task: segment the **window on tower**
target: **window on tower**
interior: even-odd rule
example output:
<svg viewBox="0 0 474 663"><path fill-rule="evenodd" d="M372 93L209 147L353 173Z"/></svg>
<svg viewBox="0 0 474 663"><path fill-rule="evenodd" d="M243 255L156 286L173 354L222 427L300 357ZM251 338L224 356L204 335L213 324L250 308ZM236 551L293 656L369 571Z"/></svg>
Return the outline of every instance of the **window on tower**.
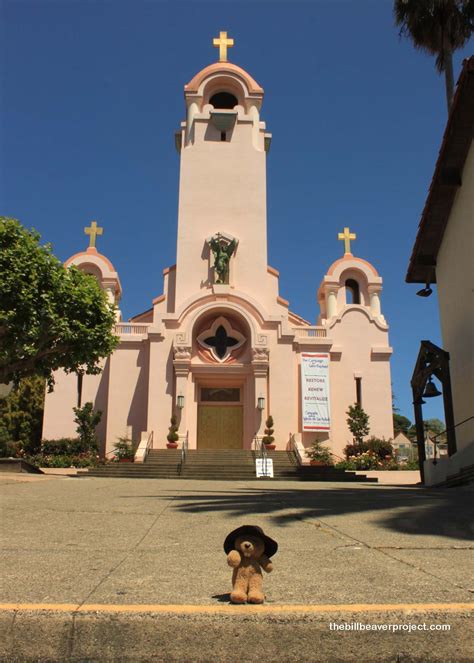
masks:
<svg viewBox="0 0 474 663"><path fill-rule="evenodd" d="M359 285L356 280L352 279L348 279L345 283L346 297L346 304L360 304L360 294Z"/></svg>
<svg viewBox="0 0 474 663"><path fill-rule="evenodd" d="M215 94L210 98L209 103L213 105L217 109L232 109L238 104L238 100L233 94L226 92L220 92Z"/></svg>

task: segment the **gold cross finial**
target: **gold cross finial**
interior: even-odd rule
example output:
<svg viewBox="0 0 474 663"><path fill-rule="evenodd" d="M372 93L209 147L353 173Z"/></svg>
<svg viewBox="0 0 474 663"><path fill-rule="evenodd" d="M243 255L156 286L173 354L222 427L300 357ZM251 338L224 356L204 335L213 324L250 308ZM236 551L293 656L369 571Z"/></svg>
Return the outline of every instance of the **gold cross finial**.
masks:
<svg viewBox="0 0 474 663"><path fill-rule="evenodd" d="M95 247L96 243L96 236L99 235L99 236L103 234L103 228L97 226L97 221L92 221L90 227L85 227L84 230L85 234L90 236L89 247Z"/></svg>
<svg viewBox="0 0 474 663"><path fill-rule="evenodd" d="M338 240L342 240L344 241L345 249L345 254L351 254L350 240L351 241L356 239L356 234L354 233L350 233L349 227L345 227L343 233L339 233L338 236Z"/></svg>
<svg viewBox="0 0 474 663"><path fill-rule="evenodd" d="M235 41L231 38L227 38L227 31L221 31L219 38L213 38L213 46L219 47L219 62L227 62L227 47L233 47Z"/></svg>

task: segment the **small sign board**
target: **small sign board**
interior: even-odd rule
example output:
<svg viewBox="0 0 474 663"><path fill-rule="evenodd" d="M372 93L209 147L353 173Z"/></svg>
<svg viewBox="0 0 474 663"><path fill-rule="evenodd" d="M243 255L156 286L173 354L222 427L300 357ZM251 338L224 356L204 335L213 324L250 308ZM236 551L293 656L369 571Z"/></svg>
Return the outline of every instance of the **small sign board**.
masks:
<svg viewBox="0 0 474 663"><path fill-rule="evenodd" d="M273 459L267 458L261 459L256 459L256 474L257 478L260 477L265 477L272 478L274 477L273 464Z"/></svg>

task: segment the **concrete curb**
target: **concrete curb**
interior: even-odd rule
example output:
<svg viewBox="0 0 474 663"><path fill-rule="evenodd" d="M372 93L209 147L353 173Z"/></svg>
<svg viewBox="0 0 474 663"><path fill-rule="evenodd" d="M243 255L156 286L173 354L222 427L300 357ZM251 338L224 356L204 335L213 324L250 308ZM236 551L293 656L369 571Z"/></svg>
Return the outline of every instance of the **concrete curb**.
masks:
<svg viewBox="0 0 474 663"><path fill-rule="evenodd" d="M466 663L474 659L474 650L471 643L472 605L457 604L438 609L427 604L403 608L395 606L385 611L381 606L337 606L180 606L146 606L95 606L83 606L78 610L65 605L55 611L53 604L47 609L0 609L0 658L9 663L24 661L97 661L198 662L273 661L277 662L346 663L360 661L371 663ZM338 624L389 624L402 626L408 624L450 624L450 632L420 630L412 633L387 631L331 630L330 622ZM131 608L142 608L141 612L131 612ZM151 607L162 610L152 612ZM237 607L238 613L230 614Z"/></svg>

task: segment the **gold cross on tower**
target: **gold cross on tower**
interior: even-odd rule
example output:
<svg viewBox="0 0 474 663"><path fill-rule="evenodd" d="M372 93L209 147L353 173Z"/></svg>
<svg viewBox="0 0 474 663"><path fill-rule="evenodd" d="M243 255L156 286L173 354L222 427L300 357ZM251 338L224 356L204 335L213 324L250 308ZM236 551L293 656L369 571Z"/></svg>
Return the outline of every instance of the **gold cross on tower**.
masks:
<svg viewBox="0 0 474 663"><path fill-rule="evenodd" d="M354 233L350 233L349 227L345 227L343 233L339 233L338 236L338 240L342 240L344 241L345 249L345 254L351 254L350 240L351 241L356 239L356 234Z"/></svg>
<svg viewBox="0 0 474 663"><path fill-rule="evenodd" d="M231 38L227 39L227 32L221 30L219 38L213 38L213 46L219 47L219 62L227 62L227 47L233 47L235 41Z"/></svg>
<svg viewBox="0 0 474 663"><path fill-rule="evenodd" d="M89 247L95 247L96 243L96 236L99 235L99 236L103 234L103 228L97 226L97 222L92 220L90 228L85 226L84 231L86 235L90 235Z"/></svg>

